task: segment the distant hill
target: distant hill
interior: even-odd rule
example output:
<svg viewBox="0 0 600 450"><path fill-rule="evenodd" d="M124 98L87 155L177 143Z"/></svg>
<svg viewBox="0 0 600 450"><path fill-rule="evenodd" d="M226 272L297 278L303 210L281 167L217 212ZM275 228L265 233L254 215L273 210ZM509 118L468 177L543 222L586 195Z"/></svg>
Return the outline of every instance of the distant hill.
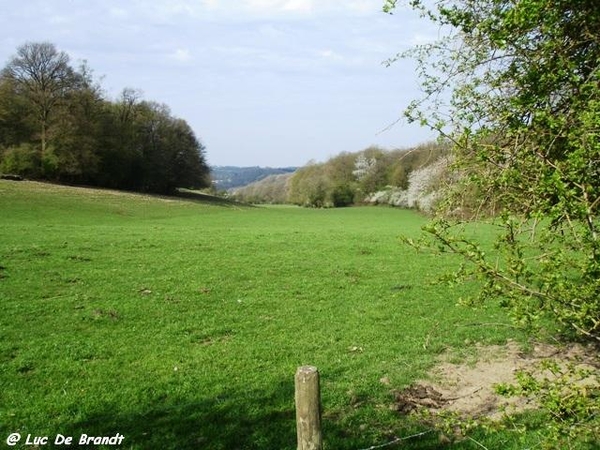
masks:
<svg viewBox="0 0 600 450"><path fill-rule="evenodd" d="M275 168L265 167L259 167L215 166L211 166L211 174L214 186L219 190L227 190L248 185L272 175L287 174L295 172L298 168L296 167Z"/></svg>
<svg viewBox="0 0 600 450"><path fill-rule="evenodd" d="M292 173L270 175L260 180L245 186L231 190L233 200L241 201L245 203L254 203L283 204L288 203L289 187L289 180L295 175Z"/></svg>

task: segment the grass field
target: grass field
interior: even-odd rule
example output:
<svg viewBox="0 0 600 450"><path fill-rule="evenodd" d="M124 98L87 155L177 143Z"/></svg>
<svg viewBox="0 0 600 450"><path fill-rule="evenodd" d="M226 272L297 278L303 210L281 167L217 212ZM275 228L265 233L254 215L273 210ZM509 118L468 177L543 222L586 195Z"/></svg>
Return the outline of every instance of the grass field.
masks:
<svg viewBox="0 0 600 450"><path fill-rule="evenodd" d="M243 207L23 182L0 181L0 448L10 433L37 436L112 436L120 432L125 438L121 449L292 449L296 446L293 377L298 365L315 364L321 371L325 449L360 450L425 429L390 410L391 389L404 387L425 375L439 354L449 349L469 351L464 342L502 343L516 332L508 326L477 326L507 323L502 312L493 308L475 311L454 306L462 292L431 283L454 261L416 253L400 244L399 235L417 236L425 219L412 212L388 208L306 209L287 207ZM402 448L437 449L436 434L405 443ZM455 448L480 448L466 440ZM391 384L379 382L385 376Z"/></svg>

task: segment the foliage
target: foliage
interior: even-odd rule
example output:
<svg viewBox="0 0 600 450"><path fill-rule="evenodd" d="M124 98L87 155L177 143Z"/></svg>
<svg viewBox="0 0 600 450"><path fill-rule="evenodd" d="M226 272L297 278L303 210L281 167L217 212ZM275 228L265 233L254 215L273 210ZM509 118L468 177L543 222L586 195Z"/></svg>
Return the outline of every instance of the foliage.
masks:
<svg viewBox="0 0 600 450"><path fill-rule="evenodd" d="M294 204L304 206L321 207L330 205L326 204L326 191L331 188L331 181L326 177L324 164L310 163L296 171L289 183L289 201Z"/></svg>
<svg viewBox="0 0 600 450"><path fill-rule="evenodd" d="M171 116L167 106L141 100L139 92L126 88L119 100L111 101L104 98L101 87L94 81L91 70L84 62L76 69L71 66L69 56L49 43L27 43L17 48L17 54L7 63L0 76L0 167L2 171L13 172L32 178L152 192L171 193L176 187L205 187L210 184L208 168L204 159L204 146L200 143L187 123Z"/></svg>
<svg viewBox="0 0 600 450"><path fill-rule="evenodd" d="M545 431L544 448L573 448L580 443L586 443L591 446L597 444L600 433L600 422L597 418L600 414L600 387L591 368L576 367L572 365L563 367L557 361L543 360L540 364L540 370L546 375L541 375L532 371L519 371L516 375L516 384L504 384L497 386L497 391L501 394L507 396L522 396L532 398L549 417L548 426Z"/></svg>
<svg viewBox="0 0 600 450"><path fill-rule="evenodd" d="M600 339L600 246L597 223L600 204L600 10L595 1L539 0L440 0L430 7L428 2L413 0L410 4L440 27L449 30L441 40L421 46L404 55L416 58L425 97L414 102L406 111L407 117L439 131L454 143L453 151L455 184L447 196L444 211L446 218L435 221L426 228L434 239L432 245L463 256L467 264L454 275L452 282L475 276L483 281L480 299L500 299L518 323L540 327L549 319L562 326L563 336ZM448 217L479 217L493 215L501 229L495 245L490 249L456 230L461 228ZM573 432L588 433L588 423L575 423ZM384 9L390 12L397 2L387 1Z"/></svg>
<svg viewBox="0 0 600 450"><path fill-rule="evenodd" d="M37 173L40 163L39 154L32 144L20 144L22 145L5 148L0 154L0 172L10 174L17 174L29 177Z"/></svg>

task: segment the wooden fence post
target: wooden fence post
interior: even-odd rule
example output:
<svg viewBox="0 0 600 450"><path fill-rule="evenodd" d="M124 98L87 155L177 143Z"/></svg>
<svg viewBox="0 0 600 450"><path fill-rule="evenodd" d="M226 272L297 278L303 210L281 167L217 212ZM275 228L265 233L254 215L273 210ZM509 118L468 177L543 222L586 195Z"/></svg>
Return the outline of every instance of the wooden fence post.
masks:
<svg viewBox="0 0 600 450"><path fill-rule="evenodd" d="M297 369L295 380L295 393L296 413L297 435L298 450L322 450L321 416L320 401L319 373L316 367L310 366L302 366Z"/></svg>

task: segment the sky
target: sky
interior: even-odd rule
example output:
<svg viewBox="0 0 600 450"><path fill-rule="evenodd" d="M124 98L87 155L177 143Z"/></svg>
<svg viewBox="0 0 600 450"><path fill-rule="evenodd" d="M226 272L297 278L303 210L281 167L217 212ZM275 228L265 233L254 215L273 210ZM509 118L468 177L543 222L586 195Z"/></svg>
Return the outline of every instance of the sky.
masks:
<svg viewBox="0 0 600 450"><path fill-rule="evenodd" d="M261 166L279 167L301 166L311 161L322 162L342 152L356 152L375 144L384 148L405 148L436 138L430 131L401 119L404 108L420 94L414 63L403 59L387 68L383 62L414 45L437 39L437 30L415 12L400 6L393 15L382 13L383 0L0 0L0 64L4 67L19 46L27 42L50 42L69 55L74 67L84 59L110 99L116 100L125 87L140 90L144 99L167 104L173 116L186 120L205 147L209 165Z"/></svg>

